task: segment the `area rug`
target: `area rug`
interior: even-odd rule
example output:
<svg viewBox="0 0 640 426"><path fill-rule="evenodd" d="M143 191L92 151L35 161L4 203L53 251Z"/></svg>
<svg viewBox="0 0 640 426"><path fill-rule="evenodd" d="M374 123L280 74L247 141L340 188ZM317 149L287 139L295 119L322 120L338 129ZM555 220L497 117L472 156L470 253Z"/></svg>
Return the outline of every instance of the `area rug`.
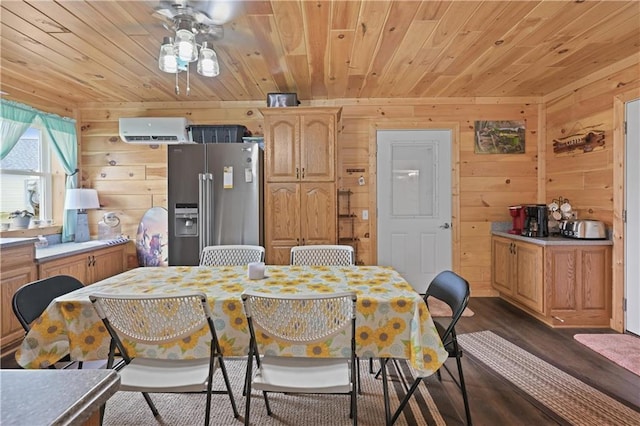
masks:
<svg viewBox="0 0 640 426"><path fill-rule="evenodd" d="M173 425L180 426L201 425L204 421L204 410L206 399L205 394L150 394L161 416L155 419L141 394L136 392L118 392L107 402L103 426ZM349 415L349 397L345 395L309 395L271 394L269 400L274 416L268 416L261 393L253 392L251 402L251 424L256 426L269 425L293 426L312 425L352 425ZM441 404L451 404L438 381L428 386L421 385L395 425L443 425L456 423L443 418L437 407ZM234 419L228 395L224 394L213 394L211 425L242 425L244 420L245 398L241 395L246 363L240 360L227 360L226 364L240 417ZM385 425L382 381L368 372L368 361L363 361L361 367L361 383L363 394L358 396L358 424L364 426ZM398 381L391 379L389 388L392 411L397 407L405 392ZM217 371L214 389L224 389L221 374ZM410 382L414 380L404 360L400 364ZM389 364L390 376L396 376L393 366Z"/></svg>
<svg viewBox="0 0 640 426"><path fill-rule="evenodd" d="M449 306L444 302L440 300L433 297L429 297L428 300L429 311L432 317L452 317L452 312ZM474 315L474 312L470 308L465 308L462 315L464 317L469 317Z"/></svg>
<svg viewBox="0 0 640 426"><path fill-rule="evenodd" d="M489 331L458 335L458 341L469 356L477 359L551 411L571 424L585 426L618 425L640 425L640 413L630 408L526 351Z"/></svg>
<svg viewBox="0 0 640 426"><path fill-rule="evenodd" d="M617 364L640 376L640 338L626 334L607 334L577 334L573 336L577 341Z"/></svg>

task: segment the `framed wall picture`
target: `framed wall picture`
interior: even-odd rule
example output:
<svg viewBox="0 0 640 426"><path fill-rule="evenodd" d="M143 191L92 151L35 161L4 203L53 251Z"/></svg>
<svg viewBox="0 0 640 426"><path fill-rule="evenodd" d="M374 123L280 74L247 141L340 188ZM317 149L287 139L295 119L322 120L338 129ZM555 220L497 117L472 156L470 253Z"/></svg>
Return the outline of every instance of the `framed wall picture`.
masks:
<svg viewBox="0 0 640 426"><path fill-rule="evenodd" d="M474 152L478 154L521 154L525 153L525 122L516 120L514 121L505 120L503 121L475 121L475 137Z"/></svg>

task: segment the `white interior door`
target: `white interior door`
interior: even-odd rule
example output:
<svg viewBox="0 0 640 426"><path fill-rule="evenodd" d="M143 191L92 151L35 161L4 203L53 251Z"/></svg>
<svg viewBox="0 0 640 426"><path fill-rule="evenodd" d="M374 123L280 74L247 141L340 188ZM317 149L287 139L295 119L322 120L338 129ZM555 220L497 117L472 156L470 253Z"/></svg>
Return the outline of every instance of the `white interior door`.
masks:
<svg viewBox="0 0 640 426"><path fill-rule="evenodd" d="M640 262L637 261L640 257L640 169L638 165L640 161L640 99L626 103L626 124L627 122L625 168L626 172L625 181L625 206L627 219L625 226L625 287L626 309L625 317L626 330L640 336Z"/></svg>
<svg viewBox="0 0 640 426"><path fill-rule="evenodd" d="M451 130L382 130L377 132L377 201L378 265L392 265L419 293L424 293L430 282L437 273L452 267L451 196Z"/></svg>

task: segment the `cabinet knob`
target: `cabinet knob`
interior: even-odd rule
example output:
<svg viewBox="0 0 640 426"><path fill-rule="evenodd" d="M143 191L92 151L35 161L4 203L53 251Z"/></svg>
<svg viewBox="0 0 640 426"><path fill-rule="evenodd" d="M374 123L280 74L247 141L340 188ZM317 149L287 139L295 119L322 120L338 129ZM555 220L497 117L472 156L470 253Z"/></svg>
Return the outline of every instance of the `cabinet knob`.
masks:
<svg viewBox="0 0 640 426"><path fill-rule="evenodd" d="M305 177L305 168L302 168L302 179L306 178Z"/></svg>
<svg viewBox="0 0 640 426"><path fill-rule="evenodd" d="M296 167L296 179L299 179L300 178L299 173L299 169L300 168Z"/></svg>

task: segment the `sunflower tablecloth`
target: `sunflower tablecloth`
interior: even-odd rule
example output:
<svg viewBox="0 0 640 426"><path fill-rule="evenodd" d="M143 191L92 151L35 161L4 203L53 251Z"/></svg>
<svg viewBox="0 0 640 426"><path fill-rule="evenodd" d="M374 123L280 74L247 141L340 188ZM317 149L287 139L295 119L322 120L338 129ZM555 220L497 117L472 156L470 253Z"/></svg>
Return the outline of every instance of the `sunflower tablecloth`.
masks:
<svg viewBox="0 0 640 426"><path fill-rule="evenodd" d="M314 293L328 293L354 290L357 294L356 338L358 355L363 358L395 358L408 359L414 368L427 375L436 371L446 359L447 355L422 297L393 268L376 266L267 266L264 280L248 280L247 267L177 266L133 269L60 297L53 301L39 319L35 321L16 354L17 363L26 368L44 368L57 361L68 352L73 360L80 361L107 359L110 338L89 300L89 295L98 292L121 294L168 294L189 291L201 291L207 295L220 345L225 356L247 356L249 341L249 331L241 299L242 292L247 289L279 294ZM172 345L151 346L129 343L127 348L140 355L162 358L208 357L207 327L199 332ZM322 356L348 353L349 345L343 336L336 336L326 342L293 346L268 345L267 351L287 355Z"/></svg>

